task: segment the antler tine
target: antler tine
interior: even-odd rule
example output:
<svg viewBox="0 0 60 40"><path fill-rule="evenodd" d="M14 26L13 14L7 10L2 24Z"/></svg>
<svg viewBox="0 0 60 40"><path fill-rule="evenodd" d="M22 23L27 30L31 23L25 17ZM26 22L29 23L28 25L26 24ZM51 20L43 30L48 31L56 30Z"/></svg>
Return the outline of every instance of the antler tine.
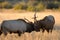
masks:
<svg viewBox="0 0 60 40"><path fill-rule="evenodd" d="M30 21L26 18L24 16L24 19L28 21L29 23Z"/></svg>
<svg viewBox="0 0 60 40"><path fill-rule="evenodd" d="M36 7L35 9L34 20L34 22L38 20L35 18L37 18L36 15Z"/></svg>

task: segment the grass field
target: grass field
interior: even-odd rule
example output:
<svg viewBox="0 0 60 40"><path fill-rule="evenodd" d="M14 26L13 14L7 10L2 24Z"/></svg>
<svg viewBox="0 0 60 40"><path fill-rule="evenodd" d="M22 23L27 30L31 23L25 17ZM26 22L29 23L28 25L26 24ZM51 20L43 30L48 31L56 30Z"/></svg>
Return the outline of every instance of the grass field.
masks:
<svg viewBox="0 0 60 40"><path fill-rule="evenodd" d="M20 36L20 37L16 34L12 33L14 34L9 34L5 37L3 34L0 36L0 40L60 40L60 12L56 11L44 11L42 12L38 12L37 14L37 18L38 20L43 18L47 15L53 15L55 18L55 23L53 32L48 34L46 31L43 33L40 31L41 32L36 32L34 31L30 33L25 33ZM8 11L0 11L0 23L4 20L10 20L11 18L11 20L20 18L24 19L24 17L33 22L34 12L20 12Z"/></svg>

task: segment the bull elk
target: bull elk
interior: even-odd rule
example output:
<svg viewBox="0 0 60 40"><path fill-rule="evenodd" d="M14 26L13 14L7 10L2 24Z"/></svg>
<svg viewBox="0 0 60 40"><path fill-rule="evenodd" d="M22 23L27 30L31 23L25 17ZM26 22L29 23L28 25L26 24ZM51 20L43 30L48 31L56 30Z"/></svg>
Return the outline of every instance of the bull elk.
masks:
<svg viewBox="0 0 60 40"><path fill-rule="evenodd" d="M28 32L30 32L34 30L33 25L34 27L33 23L29 22L30 23L27 22L23 19L19 19L15 20L5 20L2 22L1 29L4 34L7 35L7 32L12 33L18 33L19 37L21 34L21 33Z"/></svg>

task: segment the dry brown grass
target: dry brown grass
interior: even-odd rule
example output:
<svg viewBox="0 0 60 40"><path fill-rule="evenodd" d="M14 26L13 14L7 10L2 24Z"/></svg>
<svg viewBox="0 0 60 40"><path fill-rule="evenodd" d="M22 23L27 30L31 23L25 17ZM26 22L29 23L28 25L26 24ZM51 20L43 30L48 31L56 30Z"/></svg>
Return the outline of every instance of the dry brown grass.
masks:
<svg viewBox="0 0 60 40"><path fill-rule="evenodd" d="M60 24L60 12L54 11L56 12L50 11L44 11L46 12L41 12L37 13L37 17L39 17L36 19L41 19L47 15L53 15L54 16L56 21L55 26L54 28L56 29L52 31L54 32L48 34L46 31L43 33L40 31L41 32L36 32L34 31L30 33L25 33L20 36L20 37L16 34L9 34L5 37L3 34L0 36L0 40L60 40L60 26L59 28ZM0 12L0 23L4 20L8 20L13 19L11 20L20 18L24 19L24 17L28 19L33 22L33 18L32 20L34 13L35 12L27 12L23 13L15 12L9 11L11 12L6 11L8 12L3 11L5 12Z"/></svg>
<svg viewBox="0 0 60 40"><path fill-rule="evenodd" d="M60 40L60 31L58 31L54 30L53 32L48 34L46 31L44 33L40 32L34 32L36 31L29 33L25 33L20 36L19 36L16 34L9 34L6 36L3 35L3 33L0 37L1 40Z"/></svg>

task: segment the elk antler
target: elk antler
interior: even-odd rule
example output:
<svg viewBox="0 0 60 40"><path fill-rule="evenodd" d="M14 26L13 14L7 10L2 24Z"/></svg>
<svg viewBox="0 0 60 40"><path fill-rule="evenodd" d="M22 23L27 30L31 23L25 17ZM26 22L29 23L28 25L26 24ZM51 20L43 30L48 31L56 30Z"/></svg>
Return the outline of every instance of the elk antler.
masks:
<svg viewBox="0 0 60 40"><path fill-rule="evenodd" d="M28 21L29 23L30 21L26 18L24 16L24 19Z"/></svg>
<svg viewBox="0 0 60 40"><path fill-rule="evenodd" d="M37 21L36 17L37 19L36 14L36 7L35 9L34 20L35 23Z"/></svg>

